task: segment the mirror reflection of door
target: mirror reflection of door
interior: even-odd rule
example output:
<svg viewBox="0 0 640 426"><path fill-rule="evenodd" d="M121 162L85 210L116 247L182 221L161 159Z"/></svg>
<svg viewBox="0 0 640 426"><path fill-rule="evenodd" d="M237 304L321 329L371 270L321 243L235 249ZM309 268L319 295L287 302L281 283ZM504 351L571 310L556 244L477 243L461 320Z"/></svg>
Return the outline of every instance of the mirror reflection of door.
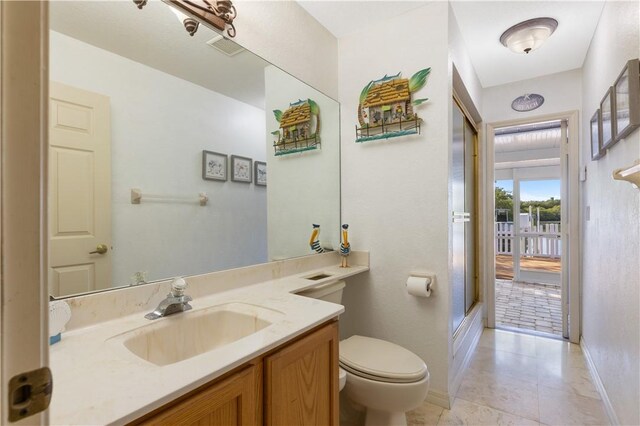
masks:
<svg viewBox="0 0 640 426"><path fill-rule="evenodd" d="M108 97L50 81L49 170L49 192L48 196L49 220L49 259L48 269L49 293L55 297L64 296L111 287L111 179L110 110Z"/></svg>

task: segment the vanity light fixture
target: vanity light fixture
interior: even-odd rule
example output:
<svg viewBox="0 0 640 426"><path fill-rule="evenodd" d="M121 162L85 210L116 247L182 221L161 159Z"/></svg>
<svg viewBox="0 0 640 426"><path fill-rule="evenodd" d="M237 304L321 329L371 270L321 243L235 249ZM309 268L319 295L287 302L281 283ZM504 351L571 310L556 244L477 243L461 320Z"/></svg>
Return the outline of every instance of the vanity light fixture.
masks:
<svg viewBox="0 0 640 426"><path fill-rule="evenodd" d="M226 30L227 35L232 38L236 36L236 31L233 22L237 15L237 11L231 0L163 0L171 9L178 19L184 26L188 33L193 37L199 26L199 22L223 32ZM133 0L134 3L140 10L147 4L148 0Z"/></svg>
<svg viewBox="0 0 640 426"><path fill-rule="evenodd" d="M523 53L527 54L541 46L554 32L558 25L558 21L552 18L545 17L527 20L519 23L509 28L501 35L500 40L501 43L515 53Z"/></svg>
<svg viewBox="0 0 640 426"><path fill-rule="evenodd" d="M198 21L186 15L179 10L175 8L170 8L172 12L176 15L177 18L184 26L189 35L192 36L196 33L199 25Z"/></svg>

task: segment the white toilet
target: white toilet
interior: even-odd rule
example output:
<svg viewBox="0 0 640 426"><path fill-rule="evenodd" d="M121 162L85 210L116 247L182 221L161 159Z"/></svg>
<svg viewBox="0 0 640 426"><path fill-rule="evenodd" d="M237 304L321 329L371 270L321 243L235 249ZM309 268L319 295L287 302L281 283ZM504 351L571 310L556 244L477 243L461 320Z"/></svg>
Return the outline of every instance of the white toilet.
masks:
<svg viewBox="0 0 640 426"><path fill-rule="evenodd" d="M383 340L355 335L340 342L340 390L344 389L348 398L366 409L366 426L406 426L406 413L420 406L426 397L429 386L429 372L423 360L405 348ZM308 289L297 294L340 304L345 283L338 281ZM346 375L346 385L343 385L343 375Z"/></svg>

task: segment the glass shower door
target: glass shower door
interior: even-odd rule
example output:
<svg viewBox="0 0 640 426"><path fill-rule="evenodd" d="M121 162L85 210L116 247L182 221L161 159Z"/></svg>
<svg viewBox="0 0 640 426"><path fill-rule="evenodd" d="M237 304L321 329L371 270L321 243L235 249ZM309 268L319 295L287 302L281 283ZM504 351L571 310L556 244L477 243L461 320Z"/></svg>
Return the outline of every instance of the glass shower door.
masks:
<svg viewBox="0 0 640 426"><path fill-rule="evenodd" d="M453 329L454 333L460 326L477 299L477 289L474 215L476 200L475 180L476 138L476 132L454 100L453 102L452 171L452 238L453 263L452 278L453 285L452 306Z"/></svg>

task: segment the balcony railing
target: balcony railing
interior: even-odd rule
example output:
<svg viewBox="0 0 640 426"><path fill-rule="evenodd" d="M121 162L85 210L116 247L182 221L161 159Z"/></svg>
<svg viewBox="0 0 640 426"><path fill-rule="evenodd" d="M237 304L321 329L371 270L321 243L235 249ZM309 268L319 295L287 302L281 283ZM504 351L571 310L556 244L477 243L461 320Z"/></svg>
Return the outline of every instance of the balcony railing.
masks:
<svg viewBox="0 0 640 426"><path fill-rule="evenodd" d="M520 252L522 256L529 256L555 258L560 258L562 254L560 224L556 223L548 223L530 228L523 228L519 234ZM514 241L516 237L514 230L514 224L511 222L499 222L495 224L494 236L495 234L495 250L496 254L512 254Z"/></svg>

